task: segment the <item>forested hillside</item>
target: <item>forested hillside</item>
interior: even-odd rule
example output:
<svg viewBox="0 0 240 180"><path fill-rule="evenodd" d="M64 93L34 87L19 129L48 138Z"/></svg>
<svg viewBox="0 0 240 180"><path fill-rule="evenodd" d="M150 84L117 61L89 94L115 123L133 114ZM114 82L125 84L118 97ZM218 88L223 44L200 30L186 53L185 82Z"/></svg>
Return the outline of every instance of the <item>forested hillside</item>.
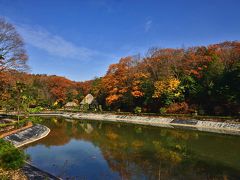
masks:
<svg viewBox="0 0 240 180"><path fill-rule="evenodd" d="M143 112L172 113L193 113L219 115L239 115L240 109L240 42L225 42L206 46L192 47L184 49L173 49L169 48L163 49L154 48L149 50L146 56L142 58L138 56L131 56L120 59L118 63L110 65L105 76L84 82L75 82L65 78L57 76L37 75L30 74L9 68L4 69L0 72L1 78L0 77L1 108L14 109L19 101L24 101L26 105L34 107L38 106L50 108L56 108L61 107L66 103L70 101L80 102L86 94L90 93L94 95L105 110L115 110L128 111L132 112L136 110Z"/></svg>

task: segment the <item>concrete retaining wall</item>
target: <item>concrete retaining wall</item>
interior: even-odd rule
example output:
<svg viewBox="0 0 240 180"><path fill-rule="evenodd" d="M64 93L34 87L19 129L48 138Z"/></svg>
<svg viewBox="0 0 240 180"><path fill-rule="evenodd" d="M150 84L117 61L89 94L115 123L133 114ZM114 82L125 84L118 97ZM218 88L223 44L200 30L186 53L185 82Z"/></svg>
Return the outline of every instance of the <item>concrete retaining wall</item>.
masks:
<svg viewBox="0 0 240 180"><path fill-rule="evenodd" d="M20 147L22 146L38 140L45 137L49 134L50 130L48 127L38 124L31 127L21 131L7 136L3 138L5 140L10 142L16 147Z"/></svg>
<svg viewBox="0 0 240 180"><path fill-rule="evenodd" d="M191 120L180 120L171 118L161 117L136 116L123 115L107 114L84 113L63 113L59 114L58 113L54 114L35 114L33 115L42 116L61 116L61 117L78 119L87 120L97 120L104 121L119 122L130 123L147 125L163 127L174 128L182 128L180 127L188 128L196 130L210 132L227 134L240 135L240 124L229 123L219 122L206 121L196 120L195 119Z"/></svg>

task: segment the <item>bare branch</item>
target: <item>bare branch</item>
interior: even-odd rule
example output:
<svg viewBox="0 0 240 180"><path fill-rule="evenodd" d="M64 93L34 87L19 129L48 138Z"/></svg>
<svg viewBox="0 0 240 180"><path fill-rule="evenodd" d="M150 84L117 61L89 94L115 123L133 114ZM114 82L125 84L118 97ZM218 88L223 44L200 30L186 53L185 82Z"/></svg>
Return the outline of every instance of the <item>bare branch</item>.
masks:
<svg viewBox="0 0 240 180"><path fill-rule="evenodd" d="M20 71L26 71L28 68L27 64L26 64L28 57L25 50L23 41L21 37L18 33L13 25L7 22L4 18L0 18L0 72L4 71L8 69L14 69Z"/></svg>

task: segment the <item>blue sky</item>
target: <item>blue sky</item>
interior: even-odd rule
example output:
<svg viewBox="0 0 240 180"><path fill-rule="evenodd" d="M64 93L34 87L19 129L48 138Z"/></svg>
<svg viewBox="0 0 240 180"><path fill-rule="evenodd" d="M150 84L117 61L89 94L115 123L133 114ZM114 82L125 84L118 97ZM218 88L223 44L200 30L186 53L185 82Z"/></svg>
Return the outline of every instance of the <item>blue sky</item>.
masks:
<svg viewBox="0 0 240 180"><path fill-rule="evenodd" d="M29 64L31 68L31 73L55 74L69 78L73 80L80 81L94 78L96 76L101 76L105 74L109 65L118 62L119 58L140 53L143 57L150 47L185 47L197 45L206 45L221 42L227 40L240 40L240 0L141 0L37 0L0 0L0 15L6 17L6 19L15 24L19 32L25 41L27 51L29 55Z"/></svg>

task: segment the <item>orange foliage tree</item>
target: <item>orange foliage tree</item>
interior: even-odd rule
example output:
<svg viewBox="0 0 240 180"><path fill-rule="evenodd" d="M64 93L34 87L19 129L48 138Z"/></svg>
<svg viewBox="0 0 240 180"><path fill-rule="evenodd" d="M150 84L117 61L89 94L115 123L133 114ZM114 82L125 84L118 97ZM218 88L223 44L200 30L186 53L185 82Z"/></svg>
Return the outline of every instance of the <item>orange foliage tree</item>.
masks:
<svg viewBox="0 0 240 180"><path fill-rule="evenodd" d="M124 101L123 97L127 97L127 99L131 99L135 98L142 97L144 94L141 89L141 80L148 77L148 75L140 70L137 65L138 63L139 62L132 57L125 57L127 58L123 58L118 62L120 63L110 65L108 70L106 76L104 76L102 80L102 84L104 85L104 89L107 94L106 101L108 105L119 102Z"/></svg>

